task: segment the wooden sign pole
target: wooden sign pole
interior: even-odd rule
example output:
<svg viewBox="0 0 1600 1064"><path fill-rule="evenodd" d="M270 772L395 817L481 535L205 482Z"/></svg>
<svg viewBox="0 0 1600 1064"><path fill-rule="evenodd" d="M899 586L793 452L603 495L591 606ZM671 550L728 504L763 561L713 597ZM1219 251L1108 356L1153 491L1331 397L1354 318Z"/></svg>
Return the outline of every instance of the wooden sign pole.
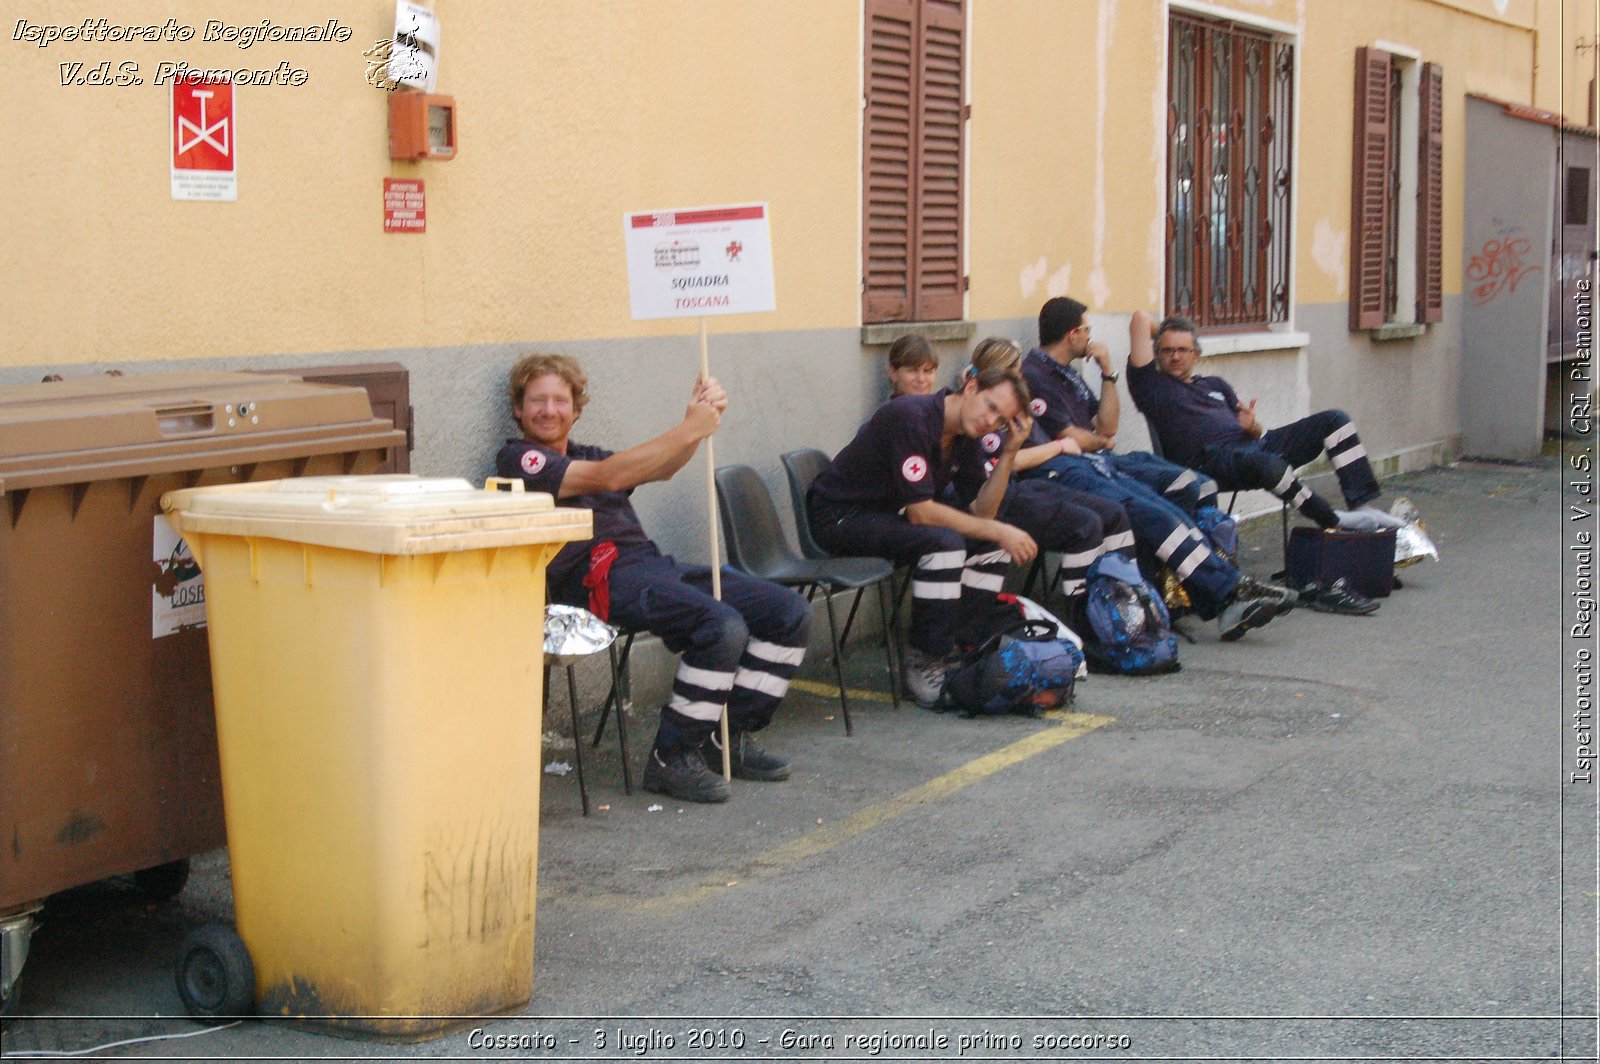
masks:
<svg viewBox="0 0 1600 1064"><path fill-rule="evenodd" d="M718 516L715 477L714 436L706 439L706 471L708 491L708 521L711 575L713 596L720 602L721 597L719 523ZM722 773L725 779L731 780L730 728L727 708L725 703L720 720L722 755ZM702 315L699 319L700 375L702 380L710 379L706 317Z"/></svg>

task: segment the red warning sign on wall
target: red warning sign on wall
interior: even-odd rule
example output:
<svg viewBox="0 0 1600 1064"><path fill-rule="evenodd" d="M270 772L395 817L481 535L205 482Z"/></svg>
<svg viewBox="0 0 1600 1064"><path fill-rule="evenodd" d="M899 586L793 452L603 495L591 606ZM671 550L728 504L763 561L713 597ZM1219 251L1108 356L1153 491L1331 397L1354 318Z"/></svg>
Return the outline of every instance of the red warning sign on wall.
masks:
<svg viewBox="0 0 1600 1064"><path fill-rule="evenodd" d="M426 226L424 181L420 180L384 178L384 232L425 232Z"/></svg>
<svg viewBox="0 0 1600 1064"><path fill-rule="evenodd" d="M182 200L236 200L236 175L237 147L234 85L230 81L212 82L183 78L173 85L171 101L171 166L172 198Z"/></svg>

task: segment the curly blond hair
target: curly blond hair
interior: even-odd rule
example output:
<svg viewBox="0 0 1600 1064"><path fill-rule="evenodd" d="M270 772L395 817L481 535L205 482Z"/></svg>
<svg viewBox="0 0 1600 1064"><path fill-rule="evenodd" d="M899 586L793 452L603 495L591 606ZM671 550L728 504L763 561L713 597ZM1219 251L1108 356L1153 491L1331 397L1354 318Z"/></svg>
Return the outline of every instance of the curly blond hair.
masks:
<svg viewBox="0 0 1600 1064"><path fill-rule="evenodd" d="M511 370L508 387L508 395L514 416L529 383L542 376L553 374L565 381L571 390L575 413L581 413L589 398L587 387L587 375L575 358L565 355L542 353L531 353L520 359Z"/></svg>

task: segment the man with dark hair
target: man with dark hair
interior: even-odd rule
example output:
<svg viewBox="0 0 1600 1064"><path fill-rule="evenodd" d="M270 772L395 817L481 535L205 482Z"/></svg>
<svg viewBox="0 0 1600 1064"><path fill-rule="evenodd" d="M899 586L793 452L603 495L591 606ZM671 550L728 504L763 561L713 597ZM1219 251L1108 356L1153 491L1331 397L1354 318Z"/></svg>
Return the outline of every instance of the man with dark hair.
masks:
<svg viewBox="0 0 1600 1064"><path fill-rule="evenodd" d="M1145 452L1113 452L1120 421L1120 397L1115 386L1119 378L1114 371L1107 346L1093 340L1084 304L1064 296L1047 300L1038 314L1039 347L1030 352L1024 363L1024 374L1033 397L1032 408L1037 428L1051 438L1071 438L1085 454L1104 453L1116 471L1147 485L1193 517L1200 507L1216 505L1217 484L1183 466ZM1080 359L1096 364L1102 385L1097 396L1072 363Z"/></svg>
<svg viewBox="0 0 1600 1064"><path fill-rule="evenodd" d="M1012 444L999 457L996 472L967 511L941 500L962 457L1002 425L1025 418L1026 386L1014 371L993 370L970 378L959 390L896 398L880 407L813 483L807 502L811 529L818 544L834 554L883 557L913 566L911 623L908 635L907 685L919 705L933 706L943 689L946 658L954 651L956 621L965 600L999 592L1010 561L1028 562L1038 553L1035 541L1023 530L995 519L1016 449L1027 433L1012 433Z"/></svg>
<svg viewBox="0 0 1600 1064"><path fill-rule="evenodd" d="M1405 522L1372 504L1381 492L1351 418L1342 410L1326 410L1269 431L1255 419L1256 399L1241 405L1232 387L1222 378L1194 374L1201 355L1195 324L1184 318L1170 317L1151 330L1151 316L1139 311L1135 316L1128 365L1130 390L1167 457L1211 475L1224 490L1266 489L1322 527L1367 530L1401 526ZM1295 468L1312 461L1326 451L1349 510L1337 511L1295 477Z"/></svg>
<svg viewBox="0 0 1600 1064"><path fill-rule="evenodd" d="M1033 397L1036 436L1073 441L1084 453L1056 456L1024 475L1047 477L1072 488L1122 504L1132 525L1137 553L1147 573L1168 565L1187 592L1196 613L1204 619L1216 619L1222 640L1233 641L1293 606L1291 593L1248 577L1211 548L1192 515L1215 497L1215 486L1187 470L1149 455L1139 458L1112 453L1120 407L1106 347L1091 341L1083 303L1060 297L1047 301L1039 315L1040 347L1029 353L1022 366ZM1097 398L1071 363L1087 356L1100 366L1102 386Z"/></svg>
<svg viewBox="0 0 1600 1064"><path fill-rule="evenodd" d="M577 362L567 356L534 354L519 361L510 374L508 397L523 438L508 440L495 460L498 474L593 511L594 538L565 545L548 566L548 601L582 606L625 628L651 631L682 658L643 775L644 788L687 801L720 802L730 797L729 785L707 762L722 767L719 722L725 706L729 718L731 771L736 778L767 781L788 779L789 762L763 750L751 737L769 723L805 653L811 615L809 603L794 591L723 568L721 602L712 596L710 568L681 564L662 554L644 532L629 497L637 485L670 479L717 429L728 399L715 379L698 380L681 423L646 442L619 453L570 441L570 432L588 400L587 377Z"/></svg>

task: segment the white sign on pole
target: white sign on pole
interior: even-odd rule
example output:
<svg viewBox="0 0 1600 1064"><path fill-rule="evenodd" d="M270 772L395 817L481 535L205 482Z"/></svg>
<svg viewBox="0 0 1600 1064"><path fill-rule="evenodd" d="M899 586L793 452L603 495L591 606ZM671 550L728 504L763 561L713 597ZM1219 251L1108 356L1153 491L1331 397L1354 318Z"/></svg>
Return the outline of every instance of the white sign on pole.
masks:
<svg viewBox="0 0 1600 1064"><path fill-rule="evenodd" d="M722 315L775 310L770 229L766 203L746 205L630 213L623 216L632 316L635 320Z"/></svg>

